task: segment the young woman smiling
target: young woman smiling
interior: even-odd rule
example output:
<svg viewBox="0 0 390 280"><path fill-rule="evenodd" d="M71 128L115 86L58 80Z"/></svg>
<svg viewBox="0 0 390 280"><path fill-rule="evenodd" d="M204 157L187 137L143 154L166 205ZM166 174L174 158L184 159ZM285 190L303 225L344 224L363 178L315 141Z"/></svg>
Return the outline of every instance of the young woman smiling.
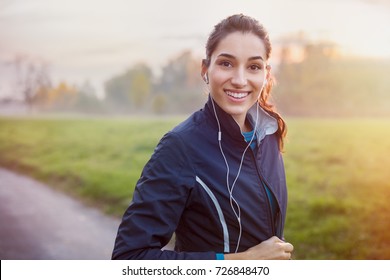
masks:
<svg viewBox="0 0 390 280"><path fill-rule="evenodd" d="M163 137L145 167L137 184L132 201L125 213L119 227L112 258L117 259L290 259L294 247L284 240L283 232L287 205L287 188L281 151L286 130L285 122L267 101L272 88L272 78L268 61L272 50L267 32L258 21L250 17L239 14L228 17L216 25L206 44L206 58L202 61L201 74L209 89L209 99L204 108L194 114ZM174 250L162 250L174 233L176 237Z"/></svg>

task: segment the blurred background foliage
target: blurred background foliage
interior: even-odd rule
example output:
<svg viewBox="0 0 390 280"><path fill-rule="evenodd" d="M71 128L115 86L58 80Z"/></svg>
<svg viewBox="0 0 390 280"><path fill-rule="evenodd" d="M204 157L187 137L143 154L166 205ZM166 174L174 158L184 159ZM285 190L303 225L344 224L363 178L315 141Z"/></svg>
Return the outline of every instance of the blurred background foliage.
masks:
<svg viewBox="0 0 390 280"><path fill-rule="evenodd" d="M183 51L172 58L163 68L160 75L156 77L150 66L144 63L139 63L116 75L104 82L104 98L98 98L92 85L87 81L79 86L69 84L65 81L55 85L51 82L49 73L44 64L22 56L15 58L14 65L18 78L18 83L15 87L15 96L2 98L0 110L9 107L10 103L23 101L31 113L43 112L48 113L60 112L65 113L132 115L137 114L188 114L202 107L208 93L200 76L201 57L196 57L191 51ZM390 70L390 60L356 57L346 57L338 54L337 45L329 42L312 43L300 36L299 40L284 41L279 50L279 61L272 65L272 72L277 82L273 92L274 103L283 114L289 116L356 117L390 117L390 79L386 78Z"/></svg>

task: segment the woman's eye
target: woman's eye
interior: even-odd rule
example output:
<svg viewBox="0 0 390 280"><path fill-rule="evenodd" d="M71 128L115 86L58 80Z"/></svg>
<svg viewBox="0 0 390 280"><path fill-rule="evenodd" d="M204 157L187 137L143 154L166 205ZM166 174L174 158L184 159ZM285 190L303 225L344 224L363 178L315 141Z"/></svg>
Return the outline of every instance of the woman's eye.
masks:
<svg viewBox="0 0 390 280"><path fill-rule="evenodd" d="M221 64L219 65L226 67L230 67L233 65L228 61L223 61L219 63Z"/></svg>
<svg viewBox="0 0 390 280"><path fill-rule="evenodd" d="M252 70L257 71L262 69L263 68L259 65L255 64L256 65L251 65L250 68Z"/></svg>

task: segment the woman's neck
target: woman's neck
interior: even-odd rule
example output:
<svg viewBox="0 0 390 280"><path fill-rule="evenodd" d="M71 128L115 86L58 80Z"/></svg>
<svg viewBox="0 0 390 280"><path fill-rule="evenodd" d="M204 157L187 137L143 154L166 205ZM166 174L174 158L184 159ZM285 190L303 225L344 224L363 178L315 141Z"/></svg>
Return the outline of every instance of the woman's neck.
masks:
<svg viewBox="0 0 390 280"><path fill-rule="evenodd" d="M246 116L241 117L232 116L233 118L236 122L240 128L241 132L249 132L253 129L252 128L249 122L246 117Z"/></svg>

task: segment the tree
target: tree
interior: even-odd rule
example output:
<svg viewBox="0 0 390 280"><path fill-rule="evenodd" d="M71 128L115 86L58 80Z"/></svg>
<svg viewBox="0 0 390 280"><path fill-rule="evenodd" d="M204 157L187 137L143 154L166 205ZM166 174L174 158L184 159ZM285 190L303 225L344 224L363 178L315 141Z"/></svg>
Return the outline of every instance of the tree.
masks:
<svg viewBox="0 0 390 280"><path fill-rule="evenodd" d="M157 114L161 114L165 112L166 104L166 98L165 96L160 94L161 95L156 95L152 103L153 113Z"/></svg>
<svg viewBox="0 0 390 280"><path fill-rule="evenodd" d="M130 95L131 100L133 103L135 108L139 110L139 109L143 108L151 92L152 86L152 72L149 67L145 64L138 64L132 68L129 74L131 78Z"/></svg>
<svg viewBox="0 0 390 280"><path fill-rule="evenodd" d="M89 81L85 81L78 89L77 87L77 97L72 109L74 111L84 113L104 113L105 111L102 102L98 98L96 94L95 88L93 87Z"/></svg>
<svg viewBox="0 0 390 280"><path fill-rule="evenodd" d="M364 58L346 58L338 54L336 45L329 43L319 42L314 44L309 42L302 46L304 56L302 61L292 61L289 57L290 51L287 45L282 52L282 58L276 74L278 84L274 89L273 96L277 97L277 104L282 114L298 116L330 116L334 117L355 116L389 116L390 100L389 94L390 88L390 80L386 77L390 69L390 61L383 59L379 60Z"/></svg>
<svg viewBox="0 0 390 280"><path fill-rule="evenodd" d="M201 80L200 73L201 59L194 58L190 51L184 51L170 61L168 63L163 69L162 75L156 86L156 93L166 96L167 109L171 112L180 113L188 113L198 109L202 106L205 100L204 95L202 95L204 82Z"/></svg>
<svg viewBox="0 0 390 280"><path fill-rule="evenodd" d="M78 92L77 88L66 83L66 82L62 82L57 85L57 86L52 88L48 91L47 102L47 108L49 108L53 110L62 111L71 111L73 107L77 100L78 95L77 97Z"/></svg>
<svg viewBox="0 0 390 280"><path fill-rule="evenodd" d="M337 84L332 75L334 64L333 59L336 52L334 44L324 43L318 43L314 44L308 42L302 46L303 50L303 60L296 62L291 58L291 49L287 44L282 51L281 61L277 73L278 84L275 88L275 96L281 97L278 100L278 106L283 113L294 115L314 115L326 111L333 110L334 106L332 96L337 90Z"/></svg>
<svg viewBox="0 0 390 280"><path fill-rule="evenodd" d="M151 92L153 86L152 83L153 78L151 69L145 64L140 63L134 66L122 74L112 78L105 83L105 90L106 96L105 100L109 107L116 112L125 113L133 112L142 110Z"/></svg>
<svg viewBox="0 0 390 280"><path fill-rule="evenodd" d="M200 75L200 60L195 60L192 55L191 51L184 51L175 58L170 61L163 69L162 74L159 85L161 89L167 93L185 89L187 90L190 89L198 88L201 82Z"/></svg>
<svg viewBox="0 0 390 280"><path fill-rule="evenodd" d="M106 82L104 86L105 90L105 101L110 111L117 113L124 113L129 112L130 108L130 97L129 93L131 86L131 79L128 72L117 76L110 79Z"/></svg>
<svg viewBox="0 0 390 280"><path fill-rule="evenodd" d="M16 83L17 92L22 95L24 101L28 106L31 113L34 103L35 99L36 100L35 96L39 90L50 87L51 83L48 73L47 66L43 61L36 59L35 60L30 57L23 55L17 55L12 63L14 67L16 74Z"/></svg>

